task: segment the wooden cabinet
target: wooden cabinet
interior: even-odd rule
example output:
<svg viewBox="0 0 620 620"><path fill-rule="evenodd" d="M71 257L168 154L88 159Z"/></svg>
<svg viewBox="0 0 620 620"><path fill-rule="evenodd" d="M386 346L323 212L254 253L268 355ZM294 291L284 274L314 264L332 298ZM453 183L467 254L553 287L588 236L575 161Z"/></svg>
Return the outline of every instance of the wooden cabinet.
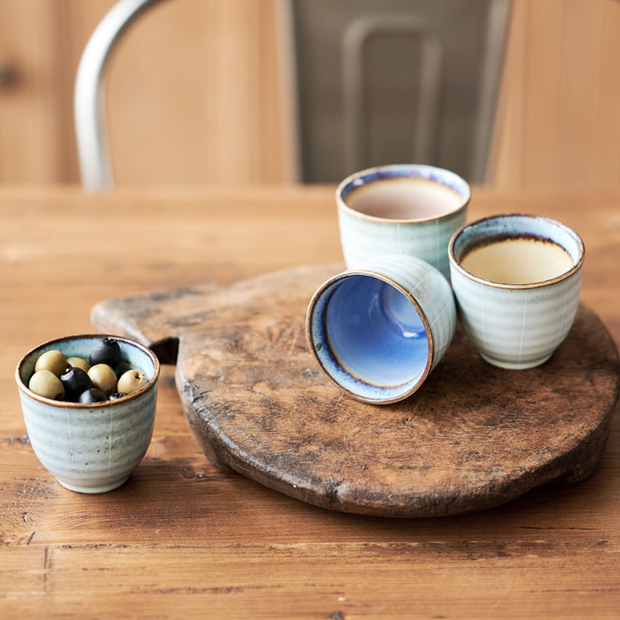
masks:
<svg viewBox="0 0 620 620"><path fill-rule="evenodd" d="M288 0L166 0L143 15L120 43L111 62L108 89L109 131L117 184L240 184L292 182L297 178L293 90L290 81L293 52L282 44L286 27L279 27ZM497 186L556 184L620 183L620 0L515 0L488 181ZM0 183L79 183L73 123L73 87L78 61L90 34L115 0L0 0ZM5 68L16 77L4 83Z"/></svg>
<svg viewBox="0 0 620 620"><path fill-rule="evenodd" d="M280 67L275 0L180 0L163 2L149 10L134 24L116 50L110 66L108 89L108 121L113 159L117 183L201 184L280 183L295 178L295 161L283 153L292 153L290 136L284 131L291 112L283 108L278 71ZM16 77L13 82L0 89L0 183L22 183L79 182L73 123L73 86L79 59L90 34L115 0L0 0L0 63L11 67Z"/></svg>
<svg viewBox="0 0 620 620"><path fill-rule="evenodd" d="M5 74L11 76L0 88L0 182L8 183L53 182L70 178L66 159L59 147L63 140L63 135L71 129L66 123L64 108L70 104L65 75L61 58L65 40L61 31L63 21L54 3L43 0L0 0L0 63Z"/></svg>
<svg viewBox="0 0 620 620"><path fill-rule="evenodd" d="M489 175L489 182L500 187L518 187L545 184L568 185L601 184L620 184L620 0L513 0L513 13L496 128L493 158L494 166Z"/></svg>

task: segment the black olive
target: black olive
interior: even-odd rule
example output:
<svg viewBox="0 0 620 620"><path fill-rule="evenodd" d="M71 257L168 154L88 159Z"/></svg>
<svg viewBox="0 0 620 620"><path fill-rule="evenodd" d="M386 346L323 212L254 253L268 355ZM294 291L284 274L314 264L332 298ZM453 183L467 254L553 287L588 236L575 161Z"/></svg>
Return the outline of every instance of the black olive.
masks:
<svg viewBox="0 0 620 620"><path fill-rule="evenodd" d="M98 402L107 401L108 399L105 393L100 390L96 388L92 388L85 391L80 395L79 399L79 403L86 404L94 403Z"/></svg>
<svg viewBox="0 0 620 620"><path fill-rule="evenodd" d="M65 373L60 376L60 380L64 387L66 400L73 402L77 402L81 394L87 390L93 387L93 383L87 373L82 369L77 367L66 369Z"/></svg>
<svg viewBox="0 0 620 620"><path fill-rule="evenodd" d="M112 338L104 338L95 344L90 352L89 363L91 367L100 364L105 364L109 366L113 369L119 364L121 357L120 347L117 341Z"/></svg>
<svg viewBox="0 0 620 620"><path fill-rule="evenodd" d="M109 399L110 400L117 400L126 396L127 396L127 394L122 392L117 392L110 394Z"/></svg>

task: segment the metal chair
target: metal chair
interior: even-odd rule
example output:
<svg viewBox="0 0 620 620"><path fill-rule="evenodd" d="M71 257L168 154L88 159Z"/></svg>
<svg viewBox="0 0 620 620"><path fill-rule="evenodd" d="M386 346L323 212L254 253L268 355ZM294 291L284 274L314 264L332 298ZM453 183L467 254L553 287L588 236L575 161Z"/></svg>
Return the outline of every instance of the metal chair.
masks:
<svg viewBox="0 0 620 620"><path fill-rule="evenodd" d="M360 169L385 163L406 162L428 163L453 170L471 182L482 183L485 179L503 66L506 36L510 19L511 0L479 0L472 2L449 0L362 0L337 4L329 0L289 0L293 9L297 49L298 91L304 95L300 105L300 140L302 144L304 180L308 182L335 182Z"/></svg>
<svg viewBox="0 0 620 620"><path fill-rule="evenodd" d="M442 40L422 18L397 15L362 17L352 23L345 33L343 40L343 69L344 99L345 161L349 170L359 170L363 165L364 144L362 139L366 118L364 102L364 71L363 60L365 48L372 37L381 34L406 34L420 37L422 50L420 68L420 90L414 124L415 139L412 145L413 162L430 162L433 149L433 129L437 124L437 110L439 106L442 75ZM484 183L493 130L493 123L503 65L506 33L509 20L510 0L492 0L487 17L485 51L481 75L477 114L472 122L475 129L469 174L469 180L476 183Z"/></svg>
<svg viewBox="0 0 620 620"><path fill-rule="evenodd" d="M363 98L365 83L363 60L364 50L371 38L379 34L406 34L419 37L422 43L420 74L420 95L416 106L411 156L414 161L447 165L431 161L434 141L433 134L438 125L437 113L444 61L441 40L424 19L385 14L359 18L349 23L342 41L342 143L346 175L364 165L364 132L366 115ZM75 121L79 160L83 186L86 191L98 191L113 187L114 181L106 125L104 88L107 63L116 44L131 24L144 12L163 0L120 0L105 16L93 33L82 55L75 84ZM509 19L510 0L489 0L485 40L485 52L477 98L478 102L476 115L470 122L473 132L473 147L468 155L468 172L458 171L473 182L484 182L503 61L504 41ZM304 134L315 130L307 118L302 118L304 124L297 127L297 151L305 139ZM334 158L333 145L319 145L320 154L314 153L314 157L324 160L326 154ZM297 92L303 89L304 74L296 77L294 68L289 78ZM293 56L300 53L292 42L279 52ZM299 0L279 0L281 7L300 7ZM333 179L308 178L308 166L304 166L303 180L325 182ZM344 173L334 164L330 170L341 177ZM292 23L286 23L285 28L295 29ZM337 136L329 136L332 142Z"/></svg>
<svg viewBox="0 0 620 620"><path fill-rule="evenodd" d="M83 188L88 191L98 191L110 188L114 184L106 124L104 80L106 67L112 51L126 30L142 13L163 0L120 0L105 16L95 29L85 48L79 64L74 91L74 110L79 162Z"/></svg>

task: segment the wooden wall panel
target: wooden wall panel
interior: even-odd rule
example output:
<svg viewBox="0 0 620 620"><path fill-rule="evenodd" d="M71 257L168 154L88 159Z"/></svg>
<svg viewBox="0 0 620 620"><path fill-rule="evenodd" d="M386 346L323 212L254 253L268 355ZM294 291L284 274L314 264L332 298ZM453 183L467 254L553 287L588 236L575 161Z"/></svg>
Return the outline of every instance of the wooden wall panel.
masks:
<svg viewBox="0 0 620 620"><path fill-rule="evenodd" d="M58 105L56 87L59 68L58 46L62 38L59 34L53 4L43 1L3 0L0 4L0 63L5 63L13 69L16 81L0 89L0 183L54 182L62 173L62 161L57 156L57 145L61 135L61 129L58 124Z"/></svg>
<svg viewBox="0 0 620 620"><path fill-rule="evenodd" d="M121 41L110 66L108 93L109 126L112 154L117 183L206 183L210 184L279 183L290 179L285 176L282 127L279 114L279 93L274 0L178 0L165 2L144 14ZM74 36L73 62L75 66L90 33L112 2L108 0L97 0L85 3L80 0L65 0L70 4Z"/></svg>
<svg viewBox="0 0 620 620"><path fill-rule="evenodd" d="M280 183L294 180L291 143L292 121L282 110L280 59L276 26L276 0L167 0L142 15L121 41L110 63L107 97L111 148L117 184L235 184ZM80 182L73 124L73 87L79 59L92 31L116 0L2 0L0 7L0 62L5 57L16 63L21 81L11 90L0 90L0 183L27 183Z"/></svg>
<svg viewBox="0 0 620 620"><path fill-rule="evenodd" d="M616 1L606 5L603 16L601 38L600 80L598 88L599 104L598 113L595 120L594 130L595 140L594 145L598 158L593 173L595 182L602 183L612 181L620 183L620 6L620 2Z"/></svg>
<svg viewBox="0 0 620 620"><path fill-rule="evenodd" d="M118 184L242 184L290 182L296 179L293 103L278 44L277 16L285 0L167 0L142 17L121 43L112 61L108 95L112 153ZM620 0L513 0L513 15L488 181L498 186L620 183ZM0 56L15 64L20 80L12 89L0 90L0 183L79 182L73 125L72 90L79 57L93 29L115 0L2 0L0 7Z"/></svg>
<svg viewBox="0 0 620 620"><path fill-rule="evenodd" d="M527 186L541 184L620 184L620 2L613 0L544 0L514 0L512 20L496 128L489 181L498 186Z"/></svg>

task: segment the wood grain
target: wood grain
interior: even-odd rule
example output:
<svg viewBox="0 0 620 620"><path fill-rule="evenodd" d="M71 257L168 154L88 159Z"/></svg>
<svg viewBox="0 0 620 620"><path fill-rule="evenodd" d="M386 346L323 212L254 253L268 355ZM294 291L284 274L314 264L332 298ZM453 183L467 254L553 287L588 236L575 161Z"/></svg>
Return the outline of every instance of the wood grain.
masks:
<svg viewBox="0 0 620 620"><path fill-rule="evenodd" d="M277 0L187 0L164 2L145 13L128 31L111 58L107 90L108 122L113 163L118 183L207 183L216 185L294 182L297 178L294 116L291 110L291 71L282 66L287 52L278 25L279 9ZM0 63L6 61L16 68L17 80L12 87L0 90L0 184L25 183L80 182L73 122L73 87L78 64L89 37L116 0L3 0L0 4Z"/></svg>
<svg viewBox="0 0 620 620"><path fill-rule="evenodd" d="M261 184L294 182L298 175L292 52L283 17L287 0L171 0L145 14L122 41L111 62L108 97L111 144L117 180L120 184L158 183ZM535 186L541 184L620 184L620 82L617 78L617 62L620 52L620 3L615 0L518 0L514 6L488 182L499 187ZM116 0L2 0L0 7L0 60L14 64L19 78L13 87L0 91L0 184L80 182L73 128L72 94L78 61L92 31Z"/></svg>
<svg viewBox="0 0 620 620"><path fill-rule="evenodd" d="M286 87L277 71L280 50L277 46L276 7L272 0L184 0L180 2L165 2L144 14L121 41L109 66L108 105L111 149L117 183L206 183L220 185L231 183L279 183L294 180L289 160L294 153L285 152L286 134L294 130L281 117L281 88ZM72 25L70 65L75 68L92 30L114 1L97 0L86 3L76 0L65 0Z"/></svg>
<svg viewBox="0 0 620 620"><path fill-rule="evenodd" d="M58 80L63 70L57 52L62 46L62 22L57 22L52 3L35 0L25 3L18 0L5 0L0 5L0 62L12 68L14 75L14 81L0 90L0 183L50 183L62 179L63 163L58 157L58 144L62 137L59 109L61 102L58 96Z"/></svg>
<svg viewBox="0 0 620 620"><path fill-rule="evenodd" d="M240 280L289 266L341 261L333 187L306 188L202 189L133 189L89 198L72 188L0 189L0 337L0 587L2 618L125 618L232 618L393 619L472 618L616 619L620 601L620 496L616 485L620 471L620 418L615 415L605 453L595 474L584 482L566 489L536 489L507 504L481 513L437 519L393 520L327 511L286 497L233 472L220 472L205 458L185 422L172 367L163 367L153 442L127 486L95 499L63 490L41 466L28 444L12 373L23 352L52 337L91 330L89 309L103 299L212 282L222 288ZM617 266L620 260L620 189L548 188L494 191L474 188L469 219L504 211L528 211L561 219L581 233L587 248L581 300L596 312L619 344L620 326Z"/></svg>
<svg viewBox="0 0 620 620"><path fill-rule="evenodd" d="M488 180L497 187L532 186L539 184L620 184L620 88L617 76L617 60L620 50L620 3L613 0L592 0L586 3L570 0L521 0L514 2Z"/></svg>
<svg viewBox="0 0 620 620"><path fill-rule="evenodd" d="M569 336L547 365L525 372L510 372L485 363L459 328L442 364L410 399L381 409L347 397L318 370L305 341L305 314L308 301L317 287L344 267L315 265L266 274L216 292L204 287L179 289L102 302L93 309L90 319L101 332L132 336L155 349L161 360L176 362L176 381L187 419L201 448L215 465L230 468L286 495L332 510L385 517L432 517L467 513L500 505L542 484L575 484L591 475L600 460L608 436L612 409L618 397L618 352L608 332L593 313L582 305Z"/></svg>

